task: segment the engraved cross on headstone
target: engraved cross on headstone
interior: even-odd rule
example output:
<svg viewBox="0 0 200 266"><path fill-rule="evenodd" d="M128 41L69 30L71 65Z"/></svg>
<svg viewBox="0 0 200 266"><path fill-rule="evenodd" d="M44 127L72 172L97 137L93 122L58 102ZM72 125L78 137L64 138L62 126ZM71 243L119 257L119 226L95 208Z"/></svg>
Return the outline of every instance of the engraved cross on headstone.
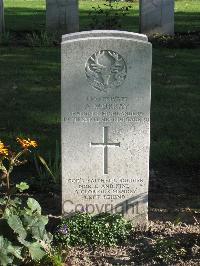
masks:
<svg viewBox="0 0 200 266"><path fill-rule="evenodd" d="M108 140L108 127L106 126L107 127L103 127L103 142L99 143L97 143L91 142L91 146L99 146L103 147L103 172L104 174L108 174L108 147L120 147L120 142L116 143L109 143Z"/></svg>

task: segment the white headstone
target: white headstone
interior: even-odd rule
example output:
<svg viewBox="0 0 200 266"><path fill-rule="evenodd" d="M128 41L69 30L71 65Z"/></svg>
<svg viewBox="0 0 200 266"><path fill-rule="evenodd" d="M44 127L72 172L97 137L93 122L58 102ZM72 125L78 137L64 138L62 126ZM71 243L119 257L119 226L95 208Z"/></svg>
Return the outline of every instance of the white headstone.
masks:
<svg viewBox="0 0 200 266"><path fill-rule="evenodd" d="M174 0L140 0L140 32L150 35L155 33L173 35L174 33Z"/></svg>
<svg viewBox="0 0 200 266"><path fill-rule="evenodd" d="M4 13L4 4L3 0L0 0L0 34L4 32L5 28Z"/></svg>
<svg viewBox="0 0 200 266"><path fill-rule="evenodd" d="M67 32L69 33L79 31L79 17L78 4L78 0L46 0L46 26L48 30L53 31L58 31Z"/></svg>
<svg viewBox="0 0 200 266"><path fill-rule="evenodd" d="M147 40L146 36L123 31L92 31L63 36L62 49L62 178L62 200L63 214L68 215L77 211L86 211L90 213L109 212L120 212L135 223L144 224L147 220L148 198L149 162L150 130L150 99L151 77L151 60L152 54L151 45Z"/></svg>

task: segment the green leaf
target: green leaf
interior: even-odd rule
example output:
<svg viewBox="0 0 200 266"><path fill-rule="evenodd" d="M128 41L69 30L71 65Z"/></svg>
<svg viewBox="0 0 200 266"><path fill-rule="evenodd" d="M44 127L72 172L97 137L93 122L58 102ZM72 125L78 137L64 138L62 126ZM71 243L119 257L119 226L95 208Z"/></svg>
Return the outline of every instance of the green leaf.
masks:
<svg viewBox="0 0 200 266"><path fill-rule="evenodd" d="M38 157L40 161L49 173L55 180L55 177L49 167L44 159L45 158L42 158L39 154Z"/></svg>
<svg viewBox="0 0 200 266"><path fill-rule="evenodd" d="M3 217L6 219L8 219L11 214L11 210L8 208L6 208L4 212Z"/></svg>
<svg viewBox="0 0 200 266"><path fill-rule="evenodd" d="M31 242L26 241L25 239L20 236L17 238L19 242L20 243L26 247L29 247L30 243Z"/></svg>
<svg viewBox="0 0 200 266"><path fill-rule="evenodd" d="M1 265L6 266L13 263L13 256L15 256L17 258L22 260L21 253L22 248L17 246L13 246L10 241L2 236L0 236L0 261Z"/></svg>
<svg viewBox="0 0 200 266"><path fill-rule="evenodd" d="M36 214L38 215L34 217L32 216L26 215L24 216L24 220L27 225L27 231L28 229L33 237L34 238L39 240L43 240L46 234L46 231L45 226L48 222L48 218L49 217L40 215Z"/></svg>
<svg viewBox="0 0 200 266"><path fill-rule="evenodd" d="M29 185L25 182L21 182L20 184L16 184L16 188L21 192L25 191L25 190L29 189Z"/></svg>
<svg viewBox="0 0 200 266"><path fill-rule="evenodd" d="M7 252L13 254L16 258L21 259L23 259L21 256L22 247L15 246L9 245L7 249Z"/></svg>
<svg viewBox="0 0 200 266"><path fill-rule="evenodd" d="M4 205L6 202L7 201L3 198L0 198L0 205Z"/></svg>
<svg viewBox="0 0 200 266"><path fill-rule="evenodd" d="M1 251L4 247L4 240L3 236L0 236L0 249Z"/></svg>
<svg viewBox="0 0 200 266"><path fill-rule="evenodd" d="M36 261L42 259L46 254L44 250L43 249L41 244L37 242L31 244L30 245L28 248L29 248L29 252L31 256L32 259Z"/></svg>
<svg viewBox="0 0 200 266"><path fill-rule="evenodd" d="M41 214L41 207L39 203L34 199L32 198L28 198L27 203L28 207L30 208L32 212L38 212L36 213Z"/></svg>
<svg viewBox="0 0 200 266"><path fill-rule="evenodd" d="M4 166L2 161L0 161L0 169L2 172L7 174L7 170L5 166Z"/></svg>
<svg viewBox="0 0 200 266"><path fill-rule="evenodd" d="M21 237L25 239L27 235L26 231L23 226L22 222L18 216L16 215L12 215L8 217L7 221L9 225L13 230L16 233Z"/></svg>
<svg viewBox="0 0 200 266"><path fill-rule="evenodd" d="M45 243L47 243L51 244L51 243L53 240L53 235L49 232L48 232L44 235L44 239Z"/></svg>
<svg viewBox="0 0 200 266"><path fill-rule="evenodd" d="M7 266L8 264L12 264L13 260L13 258L9 257L8 254L4 253L1 251L0 252L0 262L2 266Z"/></svg>

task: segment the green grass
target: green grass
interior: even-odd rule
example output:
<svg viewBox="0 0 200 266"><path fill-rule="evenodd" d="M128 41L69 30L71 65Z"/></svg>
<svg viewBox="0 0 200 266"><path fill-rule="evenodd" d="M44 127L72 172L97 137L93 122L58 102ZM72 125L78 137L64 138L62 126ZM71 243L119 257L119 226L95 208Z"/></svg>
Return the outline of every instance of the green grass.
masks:
<svg viewBox="0 0 200 266"><path fill-rule="evenodd" d="M60 139L60 50L55 48L50 49L42 48L44 49L14 48L0 48L0 65L4 66L0 72L0 106L1 111L0 118L1 116L0 123L1 139L5 139L9 142L13 140L17 135L30 136L37 139L41 143L44 150L47 151L50 144L51 149L55 144L56 140Z"/></svg>
<svg viewBox="0 0 200 266"><path fill-rule="evenodd" d="M5 14L6 28L7 30L18 31L24 31L41 30L45 28L45 17L46 1L44 0L28 0L30 1L24 0L6 0L4 1L5 9Z"/></svg>
<svg viewBox="0 0 200 266"><path fill-rule="evenodd" d="M196 31L200 31L200 0L175 0L175 31L178 32Z"/></svg>
<svg viewBox="0 0 200 266"><path fill-rule="evenodd" d="M6 24L7 30L21 31L25 31L40 30L45 29L45 0L5 0L5 14ZM197 30L200 31L200 0L175 0L175 31L182 32L193 31ZM104 1L93 1L83 0L79 2L80 18L80 24L81 30L88 29L88 25L90 20L88 14L92 7L93 6L103 5ZM138 1L131 4L133 8L129 16L124 19L123 28L125 30L134 31L138 32L139 24L139 20ZM124 3L120 3L119 6L124 5Z"/></svg>
<svg viewBox="0 0 200 266"><path fill-rule="evenodd" d="M198 165L198 158L200 155L200 142L199 138L200 126L200 92L199 90L200 78L197 74L200 70L200 56L196 55L200 53L200 49L195 50L161 49L154 49L153 54L152 91L152 110L151 114L152 124L151 148L153 161L160 164L164 163L165 165L180 167L180 169L184 167Z"/></svg>

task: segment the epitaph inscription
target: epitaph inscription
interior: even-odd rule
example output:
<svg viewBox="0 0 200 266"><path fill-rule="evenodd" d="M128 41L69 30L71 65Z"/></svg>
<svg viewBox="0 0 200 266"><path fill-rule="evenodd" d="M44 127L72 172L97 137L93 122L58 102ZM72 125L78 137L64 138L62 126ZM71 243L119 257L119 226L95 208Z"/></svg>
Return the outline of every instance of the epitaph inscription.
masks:
<svg viewBox="0 0 200 266"><path fill-rule="evenodd" d="M144 39L138 39L138 35L119 31L107 33L95 31L93 38L92 32L80 33L80 39L76 34L73 41L73 35L63 37L62 48L62 204L64 216L77 211L84 211L94 214L102 212L119 212L136 223L144 224L147 219L148 191L149 153L150 137L150 92L151 70L151 44Z"/></svg>

